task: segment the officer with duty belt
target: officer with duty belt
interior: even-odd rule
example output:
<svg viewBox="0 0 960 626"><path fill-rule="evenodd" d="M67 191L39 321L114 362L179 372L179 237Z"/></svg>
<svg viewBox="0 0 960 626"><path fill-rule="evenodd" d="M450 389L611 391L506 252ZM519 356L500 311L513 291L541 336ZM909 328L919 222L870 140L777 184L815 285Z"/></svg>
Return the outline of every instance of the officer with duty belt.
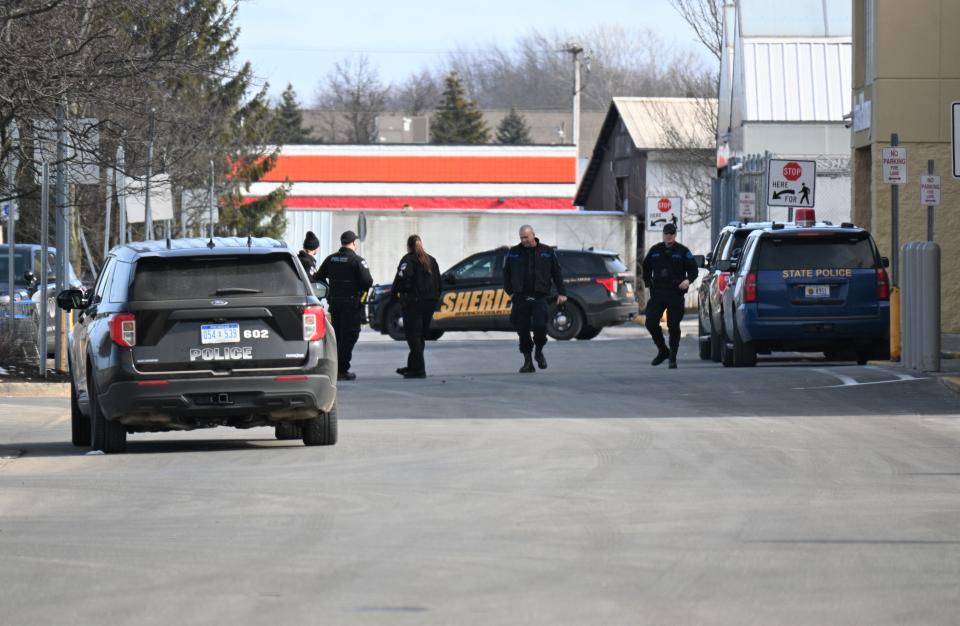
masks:
<svg viewBox="0 0 960 626"><path fill-rule="evenodd" d="M684 314L684 296L690 285L698 277L698 267L690 250L676 241L676 225L668 223L663 227L663 241L653 246L648 252L642 263L643 282L650 290L650 298L647 304L645 315L645 324L659 352L650 365L657 366L669 358L669 368L673 369L677 367L677 354L681 336L680 323ZM667 323L669 335L669 350L665 343L660 323L661 316L666 309L667 315Z"/></svg>
<svg viewBox="0 0 960 626"><path fill-rule="evenodd" d="M315 275L315 280L327 282L329 289L327 298L338 347L338 380L354 380L357 376L349 371L353 349L359 337L363 315L361 298L374 283L367 262L356 253L358 237L354 232L347 230L341 236L341 249L327 257L320 266Z"/></svg>

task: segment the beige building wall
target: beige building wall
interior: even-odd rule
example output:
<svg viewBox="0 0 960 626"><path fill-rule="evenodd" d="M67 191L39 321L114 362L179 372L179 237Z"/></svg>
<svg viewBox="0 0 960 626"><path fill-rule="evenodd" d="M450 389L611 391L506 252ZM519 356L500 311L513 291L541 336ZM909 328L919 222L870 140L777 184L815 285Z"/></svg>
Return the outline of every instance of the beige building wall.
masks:
<svg viewBox="0 0 960 626"><path fill-rule="evenodd" d="M960 2L933 0L853 0L854 113L852 141L853 183L853 218L856 223L870 229L885 256L892 256L890 186L883 183L881 149L890 145L891 133L897 133L900 145L908 150L908 183L900 187L899 243L926 239L926 207L919 204L919 177L927 172L927 159L935 160L935 172L941 176L941 204L935 211L935 241L942 247L942 323L944 332L960 332L960 266L948 261L960 255L960 180L952 178L951 131L951 102L960 101L960 17Z"/></svg>

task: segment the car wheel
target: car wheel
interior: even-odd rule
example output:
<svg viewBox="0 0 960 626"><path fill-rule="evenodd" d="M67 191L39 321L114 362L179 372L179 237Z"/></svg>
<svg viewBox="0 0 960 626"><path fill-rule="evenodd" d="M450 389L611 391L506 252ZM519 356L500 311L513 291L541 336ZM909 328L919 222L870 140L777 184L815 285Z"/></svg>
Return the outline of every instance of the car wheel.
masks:
<svg viewBox="0 0 960 626"><path fill-rule="evenodd" d="M586 325L584 325L582 329L576 338L579 340L589 340L594 338L599 335L603 328L598 328Z"/></svg>
<svg viewBox="0 0 960 626"><path fill-rule="evenodd" d="M316 417L302 421L302 439L305 446L323 446L334 445L337 441L338 434L336 405L334 405L328 413L321 413Z"/></svg>
<svg viewBox="0 0 960 626"><path fill-rule="evenodd" d="M866 365L873 356L874 350L870 345L865 347L861 347L856 349L855 357L858 365Z"/></svg>
<svg viewBox="0 0 960 626"><path fill-rule="evenodd" d="M720 341L721 345L721 362L724 367L734 367L734 354L732 349L729 344L728 338L726 334L725 327L723 327L720 333L721 337Z"/></svg>
<svg viewBox="0 0 960 626"><path fill-rule="evenodd" d="M88 390L90 409L91 439L93 449L100 450L105 453L118 453L126 450L126 428L118 422L106 419L99 404L98 393L92 373L88 377ZM93 371L88 366L88 371Z"/></svg>
<svg viewBox="0 0 960 626"><path fill-rule="evenodd" d="M91 446L91 422L89 418L82 414L79 406L77 392L72 381L70 386L71 394L71 428L72 442L74 446Z"/></svg>
<svg viewBox="0 0 960 626"><path fill-rule="evenodd" d="M426 338L428 340L435 341L442 337L445 331L441 330L431 330L427 333Z"/></svg>
<svg viewBox="0 0 960 626"><path fill-rule="evenodd" d="M561 307L554 305L550 307L547 328L547 334L555 340L570 340L574 338L581 332L584 321L584 315L580 310L579 306L569 301L565 306Z"/></svg>
<svg viewBox="0 0 960 626"><path fill-rule="evenodd" d="M722 348L724 339L721 333L716 330L713 325L712 319L711 318L710 329L710 356L712 361L718 363L722 362Z"/></svg>
<svg viewBox="0 0 960 626"><path fill-rule="evenodd" d="M275 425L275 436L277 440L296 440L302 438L302 432L300 424L293 422L282 422Z"/></svg>
<svg viewBox="0 0 960 626"><path fill-rule="evenodd" d="M745 342L741 340L738 328L735 320L734 325L733 351L732 358L734 367L752 367L756 365L757 359L757 354L752 342Z"/></svg>
<svg viewBox="0 0 960 626"><path fill-rule="evenodd" d="M406 336L403 328L402 311L400 303L390 303L384 315L384 326L390 337L397 341L406 341Z"/></svg>
<svg viewBox="0 0 960 626"><path fill-rule="evenodd" d="M711 356L710 347L710 337L705 338L706 332L701 320L698 317L698 336L699 356L701 360L710 360Z"/></svg>

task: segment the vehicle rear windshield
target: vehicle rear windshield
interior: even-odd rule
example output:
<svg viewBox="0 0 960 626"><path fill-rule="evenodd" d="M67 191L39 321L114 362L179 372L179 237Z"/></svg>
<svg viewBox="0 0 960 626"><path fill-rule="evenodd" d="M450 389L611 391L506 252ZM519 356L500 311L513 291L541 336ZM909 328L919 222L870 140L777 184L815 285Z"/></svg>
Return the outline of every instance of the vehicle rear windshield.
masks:
<svg viewBox="0 0 960 626"><path fill-rule="evenodd" d="M816 236L795 236L763 237L758 253L757 269L765 270L833 268L860 269L874 268L876 264L873 247L867 235Z"/></svg>
<svg viewBox="0 0 960 626"><path fill-rule="evenodd" d="M235 257L206 257L148 258L138 261L131 291L131 301L148 301L226 297L245 297L306 295L306 289L293 265L291 255L266 255Z"/></svg>
<svg viewBox="0 0 960 626"><path fill-rule="evenodd" d="M16 285L22 285L26 283L23 277L24 272L29 268L29 257L27 253L14 251L14 280ZM9 266L9 253L7 249L0 248L0 278L4 283L8 280Z"/></svg>
<svg viewBox="0 0 960 626"><path fill-rule="evenodd" d="M606 268L609 273L614 274L625 272L627 269L625 265L617 255L603 257Z"/></svg>
<svg viewBox="0 0 960 626"><path fill-rule="evenodd" d="M604 266L603 262L599 256L591 253L559 253L558 257L563 275L568 276L584 275L593 276L597 276L604 272Z"/></svg>

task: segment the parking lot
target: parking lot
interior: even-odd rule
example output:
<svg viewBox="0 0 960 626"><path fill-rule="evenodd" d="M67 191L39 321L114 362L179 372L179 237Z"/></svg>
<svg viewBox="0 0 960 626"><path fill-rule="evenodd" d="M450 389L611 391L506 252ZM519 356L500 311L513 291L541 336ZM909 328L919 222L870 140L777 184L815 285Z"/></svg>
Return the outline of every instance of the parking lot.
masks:
<svg viewBox="0 0 960 626"><path fill-rule="evenodd" d="M330 449L274 440L272 429L220 430L130 436L127 455L91 456L69 444L69 404L67 398L0 398L0 600L6 624L117 623L408 623L412 624L951 623L960 597L960 401L938 381L881 364L863 366L778 355L746 371L697 360L695 338L684 338L678 370L648 366L655 350L649 340L627 330L586 342L549 343L549 370L519 375L520 356L513 340L449 336L427 347L427 380L403 380L392 371L406 358L405 344L364 340L355 351L356 382L339 384L340 443Z"/></svg>

